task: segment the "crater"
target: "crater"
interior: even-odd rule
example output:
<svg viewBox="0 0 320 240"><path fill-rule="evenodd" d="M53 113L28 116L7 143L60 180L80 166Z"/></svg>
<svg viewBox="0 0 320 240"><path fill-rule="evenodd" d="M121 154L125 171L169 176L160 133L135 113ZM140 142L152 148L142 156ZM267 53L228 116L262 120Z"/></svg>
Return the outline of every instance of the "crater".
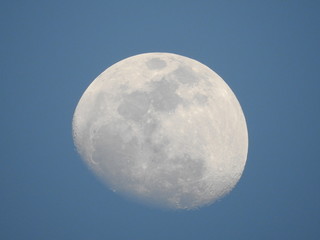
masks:
<svg viewBox="0 0 320 240"><path fill-rule="evenodd" d="M146 64L148 68L154 70L158 69L162 69L167 66L166 62L158 58L153 58L149 60Z"/></svg>
<svg viewBox="0 0 320 240"><path fill-rule="evenodd" d="M150 100L148 96L145 92L137 91L125 96L122 102L119 106L118 109L118 113L125 118L130 120L137 121L141 120L147 112L149 108L150 104Z"/></svg>

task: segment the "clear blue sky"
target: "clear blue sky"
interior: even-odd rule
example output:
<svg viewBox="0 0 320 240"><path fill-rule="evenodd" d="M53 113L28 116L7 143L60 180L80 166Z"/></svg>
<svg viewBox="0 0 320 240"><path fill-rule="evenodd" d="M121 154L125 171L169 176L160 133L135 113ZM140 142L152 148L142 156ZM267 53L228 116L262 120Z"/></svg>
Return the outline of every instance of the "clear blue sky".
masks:
<svg viewBox="0 0 320 240"><path fill-rule="evenodd" d="M320 82L319 78L320 60L320 1L223 1L175 1L107 1L103 0L83 1L33 1L3 0L0 4L0 76L1 80L0 97L1 116L0 161L0 239L6 240L107 239L113 240L176 239L190 240L235 239L320 239L320 156L319 152L320 120ZM248 160L244 174L236 188L227 196L213 205L196 211L171 212L148 208L126 200L108 190L87 168L74 149L71 132L72 115L78 101L85 89L98 74L117 61L136 54L155 51L172 52L193 58L207 65L223 77L236 94L246 115L250 139Z"/></svg>

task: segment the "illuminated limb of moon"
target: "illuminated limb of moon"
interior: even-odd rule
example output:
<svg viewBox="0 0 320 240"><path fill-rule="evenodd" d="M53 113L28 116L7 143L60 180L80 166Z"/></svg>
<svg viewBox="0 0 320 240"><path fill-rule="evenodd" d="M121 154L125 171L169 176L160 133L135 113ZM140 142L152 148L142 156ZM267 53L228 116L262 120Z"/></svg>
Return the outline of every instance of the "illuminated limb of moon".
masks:
<svg viewBox="0 0 320 240"><path fill-rule="evenodd" d="M104 180L111 189L125 195L156 206L177 209L190 209L209 204L231 191L241 177L247 157L248 141L246 122L239 103L231 90L221 78L206 66L194 60L179 55L167 53L148 53L134 56L121 61L112 66L98 76L85 92L79 102L74 115L73 124L74 141L78 151L94 172Z"/></svg>

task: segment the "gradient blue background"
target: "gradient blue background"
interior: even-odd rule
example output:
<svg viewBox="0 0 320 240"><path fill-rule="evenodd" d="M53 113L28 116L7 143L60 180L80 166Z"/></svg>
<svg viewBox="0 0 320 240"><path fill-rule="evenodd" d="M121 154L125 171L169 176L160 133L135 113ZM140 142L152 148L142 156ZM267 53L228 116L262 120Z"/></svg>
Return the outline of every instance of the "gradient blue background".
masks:
<svg viewBox="0 0 320 240"><path fill-rule="evenodd" d="M320 122L320 85L319 81L320 57L320 1L223 1L105 1L39 1L1 0L0 5L0 69L1 84L0 91L1 123L0 152L0 239L6 240L107 239L114 240L169 239L200 240L223 239L320 239L320 156L319 152ZM152 209L129 201L109 191L87 168L74 149L71 132L71 123L74 110L79 99L91 81L105 69L117 61L136 54L154 51L172 52L193 58L205 64L222 76L238 97L246 116L250 138L249 153L245 171L237 187L227 196L213 205L194 211L175 212Z"/></svg>

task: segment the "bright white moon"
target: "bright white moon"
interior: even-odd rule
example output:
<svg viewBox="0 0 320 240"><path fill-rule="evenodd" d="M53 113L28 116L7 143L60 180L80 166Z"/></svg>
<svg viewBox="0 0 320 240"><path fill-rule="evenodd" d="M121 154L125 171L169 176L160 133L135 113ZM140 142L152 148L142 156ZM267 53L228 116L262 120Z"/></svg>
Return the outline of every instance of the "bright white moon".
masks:
<svg viewBox="0 0 320 240"><path fill-rule="evenodd" d="M239 102L227 84L213 71L199 62L189 58L169 53L146 53L127 58L110 67L94 80L84 93L75 110L73 121L73 136L78 152L95 173L103 179L111 189L122 194L155 206L174 209L191 209L212 203L233 189L240 178L246 162L248 146L248 137L245 119Z"/></svg>

